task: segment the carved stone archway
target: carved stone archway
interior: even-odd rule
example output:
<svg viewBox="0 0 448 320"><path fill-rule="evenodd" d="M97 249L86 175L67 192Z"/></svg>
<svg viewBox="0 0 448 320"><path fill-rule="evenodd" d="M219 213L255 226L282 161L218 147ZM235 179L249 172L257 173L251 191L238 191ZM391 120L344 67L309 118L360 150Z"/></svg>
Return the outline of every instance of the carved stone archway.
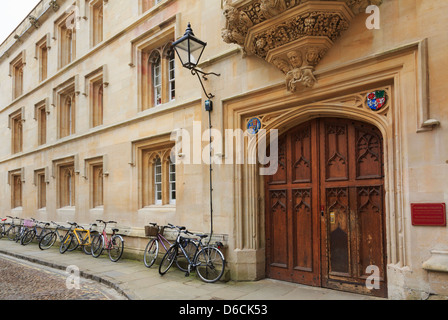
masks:
<svg viewBox="0 0 448 320"><path fill-rule="evenodd" d="M224 115L223 123L224 129L246 129L248 120L258 116L262 123L262 129L279 129L279 134L311 119L319 117L346 118L368 123L377 127L381 132L384 142L385 184L385 199L388 283L389 297L393 299L401 299L407 295L403 280L410 271L410 227L406 219L409 214L409 203L407 190L403 187L408 183L406 174L407 167L402 155L407 153L406 129L421 132L427 103L418 97L427 97L425 89L418 80L419 71L424 65L424 59L415 59L419 54L422 42L417 42L387 52L383 54L373 55L362 60L349 61L343 67L338 66L318 72L319 84L312 90L301 91L300 95L285 93L285 85L281 84L257 90L223 100ZM265 246L264 227L265 197L263 189L264 177L260 176L259 166L246 163L234 166L233 176L234 184L234 208L232 241L229 245L229 267L232 279L239 280L252 280L265 278ZM387 90L390 104L380 112L371 111L366 107L366 92L377 89ZM419 92L418 96L405 94L404 88L412 88L413 92ZM254 152L256 144L250 145L246 144L245 148L246 152ZM410 117L410 111L417 112Z"/></svg>
<svg viewBox="0 0 448 320"><path fill-rule="evenodd" d="M246 0L233 3L226 2L223 13L227 21L222 33L223 40L227 43L234 43L242 46L245 54L258 56L277 67L286 77L287 90L294 93L300 86L313 87L317 81L314 71L318 64L342 33L348 29L353 18L358 14L366 10L369 5L380 5L383 0L343 0L327 1L317 0L313 1L305 0Z"/></svg>

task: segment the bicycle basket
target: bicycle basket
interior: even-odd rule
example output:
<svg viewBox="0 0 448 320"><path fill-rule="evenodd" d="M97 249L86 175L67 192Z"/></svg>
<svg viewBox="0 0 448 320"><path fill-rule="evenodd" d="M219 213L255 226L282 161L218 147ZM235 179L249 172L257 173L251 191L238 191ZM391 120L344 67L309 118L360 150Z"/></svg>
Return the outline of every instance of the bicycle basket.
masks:
<svg viewBox="0 0 448 320"><path fill-rule="evenodd" d="M24 220L24 227L30 228L34 227L35 224L34 223L32 220Z"/></svg>
<svg viewBox="0 0 448 320"><path fill-rule="evenodd" d="M159 229L158 227L152 226L145 226L145 235L148 237L153 237L157 236Z"/></svg>

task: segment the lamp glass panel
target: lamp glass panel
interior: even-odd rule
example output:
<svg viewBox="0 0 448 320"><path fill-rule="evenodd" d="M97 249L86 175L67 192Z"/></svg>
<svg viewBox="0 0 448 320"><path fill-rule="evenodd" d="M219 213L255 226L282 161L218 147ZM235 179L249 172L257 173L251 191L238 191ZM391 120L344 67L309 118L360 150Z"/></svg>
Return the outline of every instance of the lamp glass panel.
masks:
<svg viewBox="0 0 448 320"><path fill-rule="evenodd" d="M188 50L185 50L181 47L176 47L175 49L178 55L180 60L181 60L182 65L184 65L184 66L190 63L190 60L188 54Z"/></svg>

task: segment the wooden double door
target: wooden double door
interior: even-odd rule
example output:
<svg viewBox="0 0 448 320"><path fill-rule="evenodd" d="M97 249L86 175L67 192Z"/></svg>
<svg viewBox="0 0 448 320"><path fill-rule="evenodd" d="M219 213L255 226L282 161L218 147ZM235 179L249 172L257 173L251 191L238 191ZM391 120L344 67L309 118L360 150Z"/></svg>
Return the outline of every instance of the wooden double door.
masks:
<svg viewBox="0 0 448 320"><path fill-rule="evenodd" d="M266 270L269 278L383 297L387 297L384 197L383 143L381 134L377 128L367 124L345 119L325 118L310 121L291 130L278 139L279 169L275 175L266 177L265 189L266 207ZM366 280L376 288L370 289L366 286Z"/></svg>

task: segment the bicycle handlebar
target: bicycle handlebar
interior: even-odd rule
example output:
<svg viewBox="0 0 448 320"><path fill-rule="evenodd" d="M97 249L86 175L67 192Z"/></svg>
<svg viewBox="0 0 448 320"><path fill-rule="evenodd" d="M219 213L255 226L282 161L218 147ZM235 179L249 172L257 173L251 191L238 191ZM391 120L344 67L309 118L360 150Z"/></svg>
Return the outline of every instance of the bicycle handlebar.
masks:
<svg viewBox="0 0 448 320"><path fill-rule="evenodd" d="M173 229L179 229L177 230L182 231L186 230L186 227L182 226L175 226L171 224L168 224L169 227Z"/></svg>
<svg viewBox="0 0 448 320"><path fill-rule="evenodd" d="M103 220L95 220L98 222L105 223L103 224L115 223L115 224L118 222L114 221L107 221L107 222Z"/></svg>

